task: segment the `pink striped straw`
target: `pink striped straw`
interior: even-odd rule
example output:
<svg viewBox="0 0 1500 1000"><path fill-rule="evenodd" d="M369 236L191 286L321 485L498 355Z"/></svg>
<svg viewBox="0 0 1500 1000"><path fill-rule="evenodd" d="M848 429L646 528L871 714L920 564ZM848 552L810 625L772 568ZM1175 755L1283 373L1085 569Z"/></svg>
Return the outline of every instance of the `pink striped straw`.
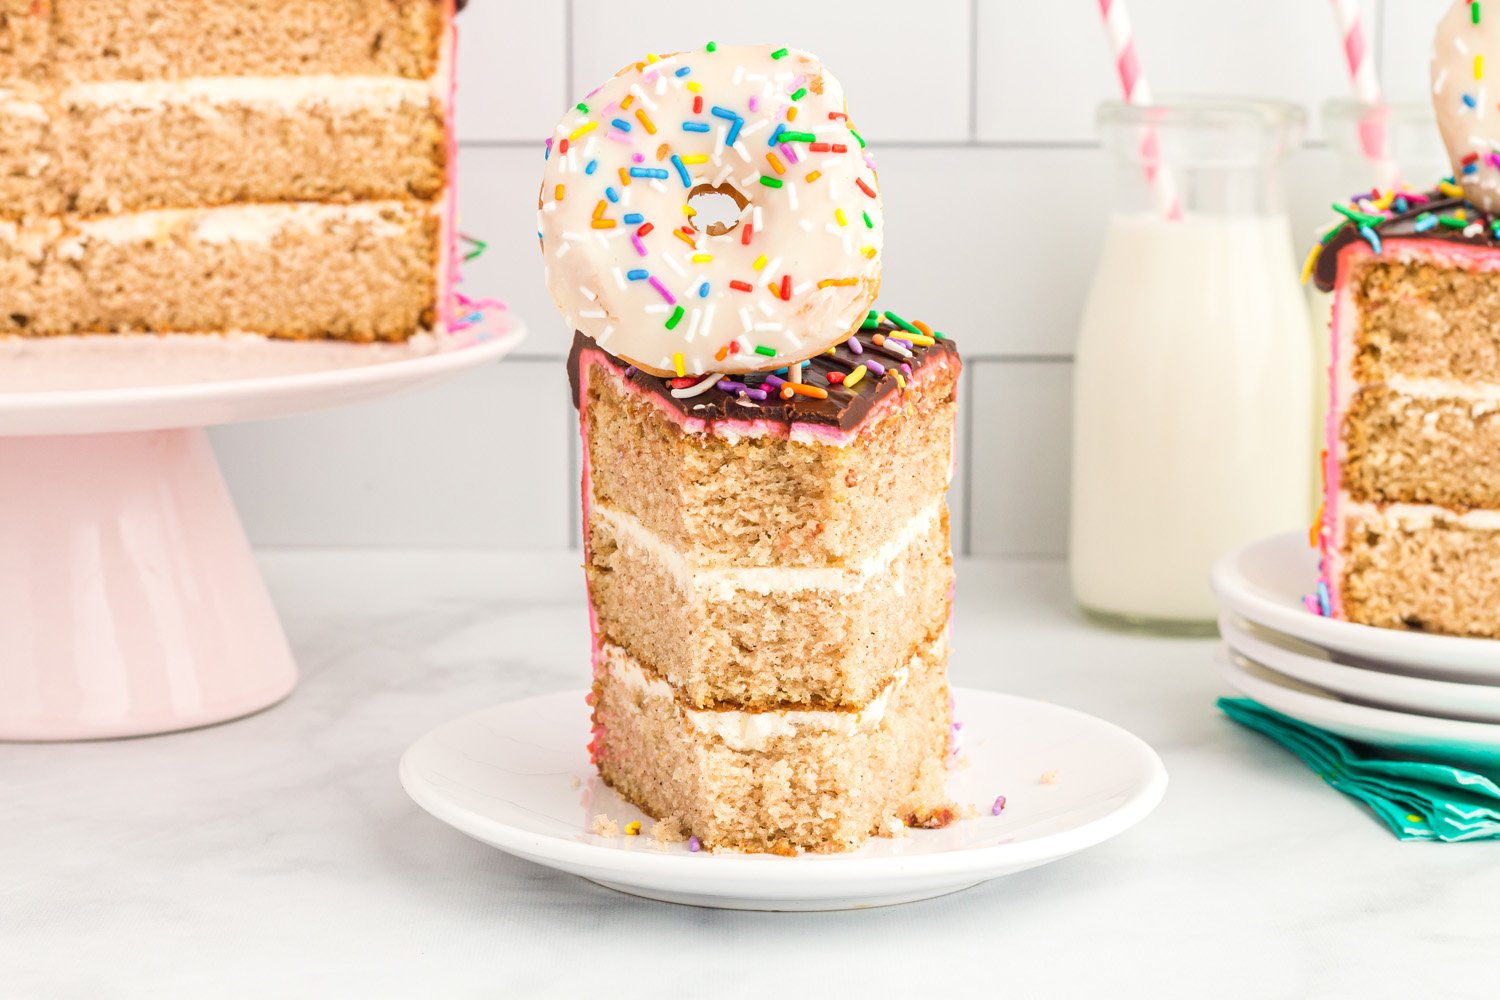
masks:
<svg viewBox="0 0 1500 1000"><path fill-rule="evenodd" d="M1126 103L1148 107L1152 103L1151 89L1141 66L1130 21L1124 0L1099 0L1099 6ZM1160 163L1160 146L1158 133L1154 127L1147 126L1143 132L1140 149L1145 166L1145 174L1152 187L1158 208L1168 219L1180 219L1183 213L1171 175Z"/></svg>
<svg viewBox="0 0 1500 1000"><path fill-rule="evenodd" d="M1358 0L1331 0L1355 98L1373 111L1382 104L1381 88L1375 74L1374 61L1368 49ZM1362 116L1359 127L1361 146L1366 157L1375 164L1381 165L1383 174L1394 175L1394 167L1388 163L1387 136L1384 121L1372 114Z"/></svg>

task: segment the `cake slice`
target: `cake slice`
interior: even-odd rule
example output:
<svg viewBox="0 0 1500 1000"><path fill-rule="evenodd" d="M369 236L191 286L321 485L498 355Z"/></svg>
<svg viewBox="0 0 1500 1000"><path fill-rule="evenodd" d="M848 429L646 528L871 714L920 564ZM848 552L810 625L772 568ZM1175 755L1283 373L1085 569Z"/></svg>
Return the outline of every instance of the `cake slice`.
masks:
<svg viewBox="0 0 1500 1000"><path fill-rule="evenodd" d="M1352 221L1329 237L1313 269L1318 285L1335 296L1323 512L1316 534L1322 555L1322 578L1311 606L1321 613L1363 624L1464 636L1500 637L1500 242L1487 219L1456 197L1415 196L1362 234ZM1377 211L1367 203L1356 211Z"/></svg>
<svg viewBox="0 0 1500 1000"><path fill-rule="evenodd" d="M804 383L827 397L781 399L775 374L733 380L663 379L634 370L578 335L568 362L583 434L585 551L594 639L594 758L605 781L657 819L673 818L707 847L779 852L848 850L872 835L910 826L942 825L954 816L943 790L950 722L946 671L952 568L944 494L951 474L959 360L951 342L885 324L873 326L804 368Z"/></svg>
<svg viewBox="0 0 1500 1000"><path fill-rule="evenodd" d="M0 276L0 335L39 336L110 332L249 333L296 339L400 340L445 327L452 281L451 102L453 83L451 0L312 4L298 0L0 0Z"/></svg>

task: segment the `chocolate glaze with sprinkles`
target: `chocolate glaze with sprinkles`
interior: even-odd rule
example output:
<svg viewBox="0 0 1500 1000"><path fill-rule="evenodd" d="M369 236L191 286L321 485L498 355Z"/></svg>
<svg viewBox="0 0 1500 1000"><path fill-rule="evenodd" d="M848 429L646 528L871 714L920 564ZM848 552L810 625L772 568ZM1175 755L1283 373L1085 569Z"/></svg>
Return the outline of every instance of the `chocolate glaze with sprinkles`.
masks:
<svg viewBox="0 0 1500 1000"><path fill-rule="evenodd" d="M1379 239L1411 239L1432 240L1478 247L1500 249L1500 238L1495 234L1491 217L1459 197L1448 197L1434 191L1428 195L1429 200L1383 219L1372 220L1367 224ZM1328 237L1314 266L1312 278L1322 291L1332 291L1336 282L1339 256L1344 247L1355 242L1368 242L1357 221L1347 220ZM1455 212L1463 210L1466 216L1463 220L1454 220ZM1428 216L1435 220L1431 225L1424 222ZM1443 220L1461 221L1458 225Z"/></svg>
<svg viewBox="0 0 1500 1000"><path fill-rule="evenodd" d="M764 392L765 400L755 400L743 391L714 388L695 396L680 399L672 394L673 379L652 376L607 354L582 333L576 333L567 362L574 407L580 404L580 363L586 350L635 387L650 394L686 418L709 422L757 420L833 426L845 431L857 428L878 402L904 389L912 376L941 357L956 367L959 363L957 347L948 338L938 338L929 346L912 344L908 358L892 345L875 343L875 337L901 339L909 332L887 319L859 331L852 339L858 343L858 352L847 341L811 359L803 369L803 384L827 391L827 399L797 394L783 400L778 390L783 378L770 371L726 376L720 381ZM854 387L845 386L842 380L863 364L867 372ZM871 362L888 372L878 377Z"/></svg>

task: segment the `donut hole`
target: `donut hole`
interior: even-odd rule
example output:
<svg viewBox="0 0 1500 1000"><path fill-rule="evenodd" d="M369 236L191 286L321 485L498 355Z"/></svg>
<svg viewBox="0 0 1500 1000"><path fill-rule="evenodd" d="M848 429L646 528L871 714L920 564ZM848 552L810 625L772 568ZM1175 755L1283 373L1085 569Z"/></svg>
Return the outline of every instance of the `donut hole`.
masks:
<svg viewBox="0 0 1500 1000"><path fill-rule="evenodd" d="M692 212L688 219L694 229L710 236L721 236L731 232L738 227L749 204L748 199L730 183L719 185L699 184L690 190L686 203Z"/></svg>

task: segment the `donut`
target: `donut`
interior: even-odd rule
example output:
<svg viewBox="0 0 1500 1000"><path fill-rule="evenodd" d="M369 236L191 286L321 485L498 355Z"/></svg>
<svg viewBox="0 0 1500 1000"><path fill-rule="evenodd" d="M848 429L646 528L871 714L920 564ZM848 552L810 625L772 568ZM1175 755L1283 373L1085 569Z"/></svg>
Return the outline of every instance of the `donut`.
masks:
<svg viewBox="0 0 1500 1000"><path fill-rule="evenodd" d="M793 49L710 45L700 50L648 58L625 68L565 114L547 144L544 177L539 199L539 231L551 297L570 324L607 352L652 374L678 377L779 369L811 357L848 338L865 320L880 286L883 208L872 158L848 117L842 87L814 55Z"/></svg>

